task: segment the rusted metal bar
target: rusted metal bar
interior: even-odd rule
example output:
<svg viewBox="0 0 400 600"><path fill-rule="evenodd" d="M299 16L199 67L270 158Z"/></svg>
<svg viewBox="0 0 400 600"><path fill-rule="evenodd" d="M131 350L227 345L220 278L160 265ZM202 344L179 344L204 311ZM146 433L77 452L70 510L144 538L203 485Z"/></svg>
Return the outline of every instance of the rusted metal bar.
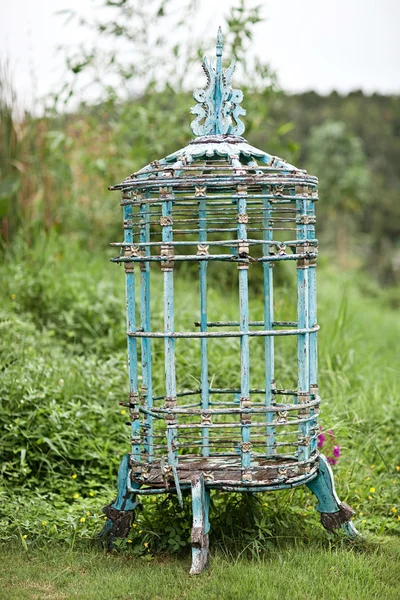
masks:
<svg viewBox="0 0 400 600"><path fill-rule="evenodd" d="M191 424L182 423L175 426L179 429L201 429L202 427L206 427L210 429L215 429L236 428L241 427L240 422L235 422L227 423L214 423L210 424L206 423L189 423ZM297 418L286 418L282 421L276 420L274 423L274 427L286 427L290 425L298 425L303 423L312 422L314 421L314 417L308 416L307 417ZM249 427L260 427L265 426L265 422L252 422L247 425ZM167 429L171 426L167 425Z"/></svg>
<svg viewBox="0 0 400 600"><path fill-rule="evenodd" d="M151 342L150 338L141 338L142 360L142 379L141 394L145 401L146 406L151 412L152 406L152 363ZM150 266L149 262L145 262L140 265L140 305L141 327L142 331L146 332L150 332ZM151 207L147 204L143 202L140 206L140 215L141 219L140 232L140 243L145 244L150 240L150 215ZM153 438L152 417L149 413L145 422L144 433L144 444L148 457L150 463L153 459ZM150 257L150 248L145 245L143 252L145 257Z"/></svg>
<svg viewBox="0 0 400 600"><path fill-rule="evenodd" d="M207 322L207 327L223 327L240 326L240 321L213 321L211 322ZM297 321L271 321L271 327L276 326L290 326L297 327L298 324ZM249 327L256 326L262 326L266 323L263 321L249 321ZM201 324L198 322L194 322L195 326L197 327Z"/></svg>
<svg viewBox="0 0 400 600"><path fill-rule="evenodd" d="M219 332L171 332L167 333L161 332L148 332L128 331L126 335L139 338L143 337L156 338L171 338L175 339L180 338L211 338L240 337L244 335L251 337L280 336L305 335L319 330L318 324L317 326L306 328L271 330L265 330L249 331L245 333L241 331Z"/></svg>
<svg viewBox="0 0 400 600"><path fill-rule="evenodd" d="M136 458L140 456L140 424L139 413L137 409L139 400L137 360L137 340L133 337L128 337L128 361L129 381L130 389L129 396L131 424L131 436L132 456ZM126 316L128 329L135 333L136 327L135 294L135 279L134 266L127 263L125 268L126 280ZM128 205L124 206L123 213L124 222L128 224L132 222L132 207ZM133 236L131 228L124 228L124 242L133 244ZM123 192L123 198L130 196L129 192Z"/></svg>
<svg viewBox="0 0 400 600"><path fill-rule="evenodd" d="M179 262L186 262L190 261L195 262L221 261L244 262L244 259L239 259L236 254L209 254L208 256L202 255L174 255L174 261ZM252 259L253 262L269 262L290 261L307 260L318 257L315 252L308 252L306 253L284 254L273 256L265 256ZM158 256L156 255L145 257L138 255L131 254L129 255L123 256L110 259L111 262L122 263L129 263L158 262L164 262L165 258L162 254Z"/></svg>
<svg viewBox="0 0 400 600"><path fill-rule="evenodd" d="M270 239L265 240L248 238L247 241L250 246L256 245L282 247L282 242ZM238 246L240 242L238 239L229 239L225 240L207 240L209 247L218 246ZM304 240L293 240L285 241L285 246L302 246L317 245L319 240L311 239L306 239ZM175 246L198 246L198 241L187 240L185 241L177 241L175 240L170 242L170 245ZM143 248L153 246L161 246L163 242L162 241L156 242L138 242L135 244L139 248ZM115 242L110 244L110 246L119 247L130 246L131 244L127 242ZM199 230L205 234L208 230L204 227ZM271 228L265 227L259 231L267 231ZM263 252L266 254L268 249Z"/></svg>
<svg viewBox="0 0 400 600"><path fill-rule="evenodd" d="M177 406L176 387L175 356L175 338L171 335L174 331L174 277L173 273L174 263L173 249L169 244L172 239L172 212L173 194L170 188L166 187L160 191L160 196L163 200L163 212L162 233L163 245L162 249L164 261L160 264L163 272L164 286L164 333L165 373L166 390L165 403L165 408L173 408ZM175 447L177 434L176 425L177 421L174 412L169 415L169 425L166 432L168 448L168 464L173 472L176 487L179 489L179 481L176 476L177 454ZM182 502L181 495L179 500ZM148 334L150 337L154 334Z"/></svg>
<svg viewBox="0 0 400 600"><path fill-rule="evenodd" d="M206 228L207 224L206 209L207 200L206 199L206 190L200 188L196 188L196 194L198 194L199 209L198 220L198 224L200 231L197 254L206 258L209 256L209 247L207 243L207 235ZM207 411L209 404L208 356L207 338L201 338L200 345L201 359L201 405L203 410ZM207 331L207 271L208 261L202 261L199 265L199 281L200 303L200 329L203 333ZM209 430L206 428L202 428L202 452L203 456L209 456L209 451L208 447L209 439Z"/></svg>

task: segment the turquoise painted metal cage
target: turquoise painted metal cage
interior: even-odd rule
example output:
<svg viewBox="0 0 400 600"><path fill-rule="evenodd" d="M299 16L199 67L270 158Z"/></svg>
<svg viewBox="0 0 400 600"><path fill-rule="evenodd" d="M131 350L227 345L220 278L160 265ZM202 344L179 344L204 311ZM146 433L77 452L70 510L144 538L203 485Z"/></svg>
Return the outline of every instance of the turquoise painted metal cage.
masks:
<svg viewBox="0 0 400 600"><path fill-rule="evenodd" d="M139 495L172 492L182 501L182 490L192 490L194 519L192 573L199 573L208 563L208 510L210 489L256 493L307 484L318 497L322 523L329 529L344 525L348 535L356 535L350 520L353 511L338 500L335 494L331 469L317 448L319 404L317 369L316 263L318 248L315 233L315 204L318 199L317 178L250 145L242 136L242 92L229 87L234 65L222 69L222 36L218 32L216 65L205 60L203 67L208 77L207 89L193 92L198 104L191 111L197 116L191 127L196 136L185 148L150 164L111 188L122 193L124 241L112 244L120 249L120 255L112 261L124 264L126 276L128 354L130 392L128 402L131 427L131 450L120 463L118 499L104 509L108 517L104 532L112 537L127 535ZM297 283L291 313L277 317L275 308L274 271L287 262ZM185 290L176 291L176 282L183 268L192 272L192 283L198 287L198 304L184 328L176 328L175 309L185 305ZM217 314L208 295L218 287L218 272L232 282L237 300L237 313L229 320ZM183 386L177 373L177 346L184 352L185 344L198 345L197 386ZM209 349L214 343L220 352L235 353L236 368L215 377ZM150 311L151 271L163 272L162 320ZM276 384L276 359L282 346L289 343L288 386ZM164 381L154 380L154 361L164 360ZM251 299L254 285L262 286L262 293ZM284 379L281 368L278 384Z"/></svg>

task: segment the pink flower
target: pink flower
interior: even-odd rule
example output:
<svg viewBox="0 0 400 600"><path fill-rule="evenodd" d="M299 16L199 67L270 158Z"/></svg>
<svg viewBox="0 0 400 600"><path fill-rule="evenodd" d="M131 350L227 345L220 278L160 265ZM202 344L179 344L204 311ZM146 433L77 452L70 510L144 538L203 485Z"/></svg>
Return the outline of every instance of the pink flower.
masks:
<svg viewBox="0 0 400 600"><path fill-rule="evenodd" d="M340 456L340 447L339 445L335 445L333 449L333 455L335 458L339 458Z"/></svg>
<svg viewBox="0 0 400 600"><path fill-rule="evenodd" d="M329 464L333 466L336 465L337 461L335 458L331 457L327 457L327 460Z"/></svg>
<svg viewBox="0 0 400 600"><path fill-rule="evenodd" d="M323 448L323 447L325 443L326 437L323 433L319 433L321 434L318 434L318 442L317 444L318 448Z"/></svg>

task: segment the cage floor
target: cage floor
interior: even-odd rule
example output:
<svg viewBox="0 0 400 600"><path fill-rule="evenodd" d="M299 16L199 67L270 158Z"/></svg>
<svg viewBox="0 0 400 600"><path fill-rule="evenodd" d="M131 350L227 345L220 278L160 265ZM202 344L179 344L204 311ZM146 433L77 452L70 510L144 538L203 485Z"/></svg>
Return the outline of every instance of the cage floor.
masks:
<svg viewBox="0 0 400 600"><path fill-rule="evenodd" d="M177 469L180 484L189 484L194 476L203 473L207 481L230 482L242 483L242 470L240 458L232 457L204 457L185 459L181 456ZM252 483L274 484L278 481L283 482L288 482L292 479L297 479L303 475L296 459L274 457L273 459L253 459L249 470L252 474ZM166 483L165 469L161 468L168 463L158 460L149 464L146 474L143 469L142 477L135 480L145 485L150 485L156 487L164 487ZM172 473L167 478L169 483L173 485Z"/></svg>

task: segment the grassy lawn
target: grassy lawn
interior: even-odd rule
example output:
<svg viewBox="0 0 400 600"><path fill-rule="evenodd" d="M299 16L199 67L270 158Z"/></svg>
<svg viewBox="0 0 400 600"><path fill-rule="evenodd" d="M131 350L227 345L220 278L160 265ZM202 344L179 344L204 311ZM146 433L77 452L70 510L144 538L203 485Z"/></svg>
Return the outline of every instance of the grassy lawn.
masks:
<svg viewBox="0 0 400 600"><path fill-rule="evenodd" d="M289 548L273 551L257 560L247 560L239 557L216 555L212 556L212 565L208 572L199 577L188 577L189 560L167 559L156 559L151 562L107 555L83 549L70 553L61 549L44 550L27 555L22 551L1 552L2 573L0 577L3 600L56 600L60 599L93 600L125 599L146 600L189 600L201 598L225 600L276 600L312 600L317 599L354 600L365 599L398 600L400 590L399 579L400 541L377 539L354 545L349 544L311 543L306 547L300 542Z"/></svg>
<svg viewBox="0 0 400 600"><path fill-rule="evenodd" d="M320 422L325 430L333 429L342 453L334 471L339 497L356 509L355 523L365 538L354 544L326 533L319 524L313 496L304 489L241 499L235 494L214 494L211 509L212 568L203 576L189 579L191 518L189 498L180 512L175 498L145 499L128 540L123 540L110 556L87 543L103 524L102 506L112 500L116 490L116 473L121 456L130 449L128 431L118 400L126 400L127 386L123 283L123 271L107 263L107 256L80 249L72 240L48 239L29 249L21 243L0 267L2 281L0 357L3 372L0 379L2 475L0 493L1 599L116 598L179 600L195 598L242 599L396 599L400 597L400 506L399 502L400 452L399 350L400 326L394 292L382 292L363 276L319 268L319 366L322 407ZM209 348L214 380L238 375L237 347L216 343ZM178 377L181 387L192 387L198 376L198 345L192 343L177 345ZM235 319L238 305L227 281L216 281L209 303L224 320ZM180 326L198 318L197 287L184 277L176 286L182 302L177 311ZM284 341L277 354L277 376L282 386L289 385L294 374L290 366L294 348ZM277 318L290 317L289 307L293 304L293 288L283 280L277 292ZM162 318L161 281L156 272L152 285L152 312L155 321ZM162 355L155 346L154 386L161 386L163 374ZM252 319L262 319L262 301L255 285L251 305ZM253 363L251 377L258 378L262 373L262 364ZM216 293L223 286L222 298Z"/></svg>

